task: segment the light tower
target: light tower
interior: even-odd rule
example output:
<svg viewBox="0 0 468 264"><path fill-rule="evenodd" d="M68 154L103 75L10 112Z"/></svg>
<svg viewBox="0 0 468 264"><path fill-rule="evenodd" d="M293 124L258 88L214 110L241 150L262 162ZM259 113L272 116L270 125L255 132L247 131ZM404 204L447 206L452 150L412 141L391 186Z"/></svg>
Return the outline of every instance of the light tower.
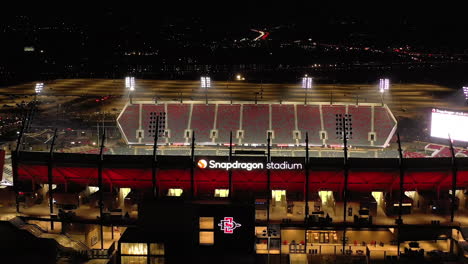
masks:
<svg viewBox="0 0 468 264"><path fill-rule="evenodd" d="M36 83L35 88L35 96L34 100L36 103L37 99L37 96L42 92L44 85L44 83Z"/></svg>
<svg viewBox="0 0 468 264"><path fill-rule="evenodd" d="M382 106L384 103L384 97L385 91L389 90L390 86L390 80L387 78L381 78L379 82L379 90L381 94L381 100Z"/></svg>
<svg viewBox="0 0 468 264"><path fill-rule="evenodd" d="M304 104L307 104L307 101L308 89L311 89L312 87L312 77L308 77L307 73L302 79L302 88L306 89L305 90L305 99Z"/></svg>
<svg viewBox="0 0 468 264"><path fill-rule="evenodd" d="M208 104L208 100L207 93L208 88L211 88L211 78L207 76L202 76L201 79L201 88L204 88L205 90L205 98L206 104Z"/></svg>
<svg viewBox="0 0 468 264"><path fill-rule="evenodd" d="M130 104L132 104L132 101L133 93L135 90L135 78L133 77L126 77L125 80L125 88L129 90L129 94Z"/></svg>

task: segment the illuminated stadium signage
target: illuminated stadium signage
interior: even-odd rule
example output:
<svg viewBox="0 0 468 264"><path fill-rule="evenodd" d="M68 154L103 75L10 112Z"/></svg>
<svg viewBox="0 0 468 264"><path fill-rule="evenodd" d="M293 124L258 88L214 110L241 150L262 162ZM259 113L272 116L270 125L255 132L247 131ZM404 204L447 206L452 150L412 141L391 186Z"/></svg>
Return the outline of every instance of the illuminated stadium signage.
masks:
<svg viewBox="0 0 468 264"><path fill-rule="evenodd" d="M468 113L462 112L456 112L437 109L433 109L431 119L431 136L434 137L448 139L450 134L451 139L455 140L468 142L468 134L465 132L468 131Z"/></svg>
<svg viewBox="0 0 468 264"><path fill-rule="evenodd" d="M202 169L208 168L211 169L223 169L227 170L232 169L241 169L249 171L258 169L281 170L299 170L303 169L303 165L300 163L290 163L286 161L282 162L241 162L237 161L229 162L219 162L215 160L208 160L202 159L198 161L197 166Z"/></svg>
<svg viewBox="0 0 468 264"><path fill-rule="evenodd" d="M218 225L220 228L224 233L225 234L233 234L235 228L241 227L241 224L235 222L233 218L234 217L224 217L224 219L220 221L220 222Z"/></svg>

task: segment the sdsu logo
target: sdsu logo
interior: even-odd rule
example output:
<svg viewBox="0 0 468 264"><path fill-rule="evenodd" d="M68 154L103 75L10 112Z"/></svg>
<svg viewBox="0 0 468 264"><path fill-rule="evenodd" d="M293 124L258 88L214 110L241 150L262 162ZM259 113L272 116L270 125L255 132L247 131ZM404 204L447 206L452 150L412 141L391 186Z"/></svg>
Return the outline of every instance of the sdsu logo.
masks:
<svg viewBox="0 0 468 264"><path fill-rule="evenodd" d="M233 220L233 217L224 217L224 220L221 220L219 224L218 225L222 231L226 234L233 234L234 229L241 227L241 224L237 223Z"/></svg>
<svg viewBox="0 0 468 264"><path fill-rule="evenodd" d="M206 160L202 159L203 160L199 160L197 164L199 168L204 169L206 168L208 164Z"/></svg>

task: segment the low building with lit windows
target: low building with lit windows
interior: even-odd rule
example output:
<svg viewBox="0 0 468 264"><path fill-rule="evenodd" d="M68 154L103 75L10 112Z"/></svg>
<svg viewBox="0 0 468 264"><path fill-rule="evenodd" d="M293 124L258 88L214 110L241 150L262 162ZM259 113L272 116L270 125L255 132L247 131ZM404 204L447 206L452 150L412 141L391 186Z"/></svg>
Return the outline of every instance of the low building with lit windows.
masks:
<svg viewBox="0 0 468 264"><path fill-rule="evenodd" d="M181 263L185 262L206 263L253 263L255 252L254 242L255 238L255 209L250 203L236 203L225 200L211 201L186 201L172 197L153 201L146 201L139 207L139 219L136 227L127 228L119 242L120 264L139 263Z"/></svg>

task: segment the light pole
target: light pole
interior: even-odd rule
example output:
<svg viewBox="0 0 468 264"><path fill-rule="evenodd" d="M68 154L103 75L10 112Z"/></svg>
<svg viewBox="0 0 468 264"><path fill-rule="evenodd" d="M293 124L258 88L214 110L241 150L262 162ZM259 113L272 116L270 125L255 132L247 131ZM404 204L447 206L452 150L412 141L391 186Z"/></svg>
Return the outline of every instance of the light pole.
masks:
<svg viewBox="0 0 468 264"><path fill-rule="evenodd" d="M132 99L133 93L135 89L135 78L133 77L126 77L125 80L125 88L129 90L129 94L130 104L132 104Z"/></svg>
<svg viewBox="0 0 468 264"><path fill-rule="evenodd" d="M204 88L205 90L205 103L208 104L207 89L210 88L211 88L211 78L207 76L202 76L201 79L201 88Z"/></svg>
<svg viewBox="0 0 468 264"><path fill-rule="evenodd" d="M306 76L302 78L302 88L306 89L305 90L305 99L304 104L307 104L307 101L308 89L311 89L312 87L312 77L308 77L308 75L304 75Z"/></svg>
<svg viewBox="0 0 468 264"><path fill-rule="evenodd" d="M379 81L379 90L381 94L381 99L382 107L384 104L384 94L386 90L389 90L390 84L390 82L388 78L381 78Z"/></svg>
<svg viewBox="0 0 468 264"><path fill-rule="evenodd" d="M37 101L37 96L42 92L44 85L44 83L36 83L35 88L35 92L34 103L38 102Z"/></svg>
<svg viewBox="0 0 468 264"><path fill-rule="evenodd" d="M343 167L344 177L344 186L342 194L343 198L343 238L342 242L343 248L342 247L343 254L345 254L346 238L346 219L347 213L348 191L348 172L349 168L348 159L348 140L352 138L352 114L336 114L336 132L337 138L343 140L343 151L344 157L343 161L344 161Z"/></svg>

